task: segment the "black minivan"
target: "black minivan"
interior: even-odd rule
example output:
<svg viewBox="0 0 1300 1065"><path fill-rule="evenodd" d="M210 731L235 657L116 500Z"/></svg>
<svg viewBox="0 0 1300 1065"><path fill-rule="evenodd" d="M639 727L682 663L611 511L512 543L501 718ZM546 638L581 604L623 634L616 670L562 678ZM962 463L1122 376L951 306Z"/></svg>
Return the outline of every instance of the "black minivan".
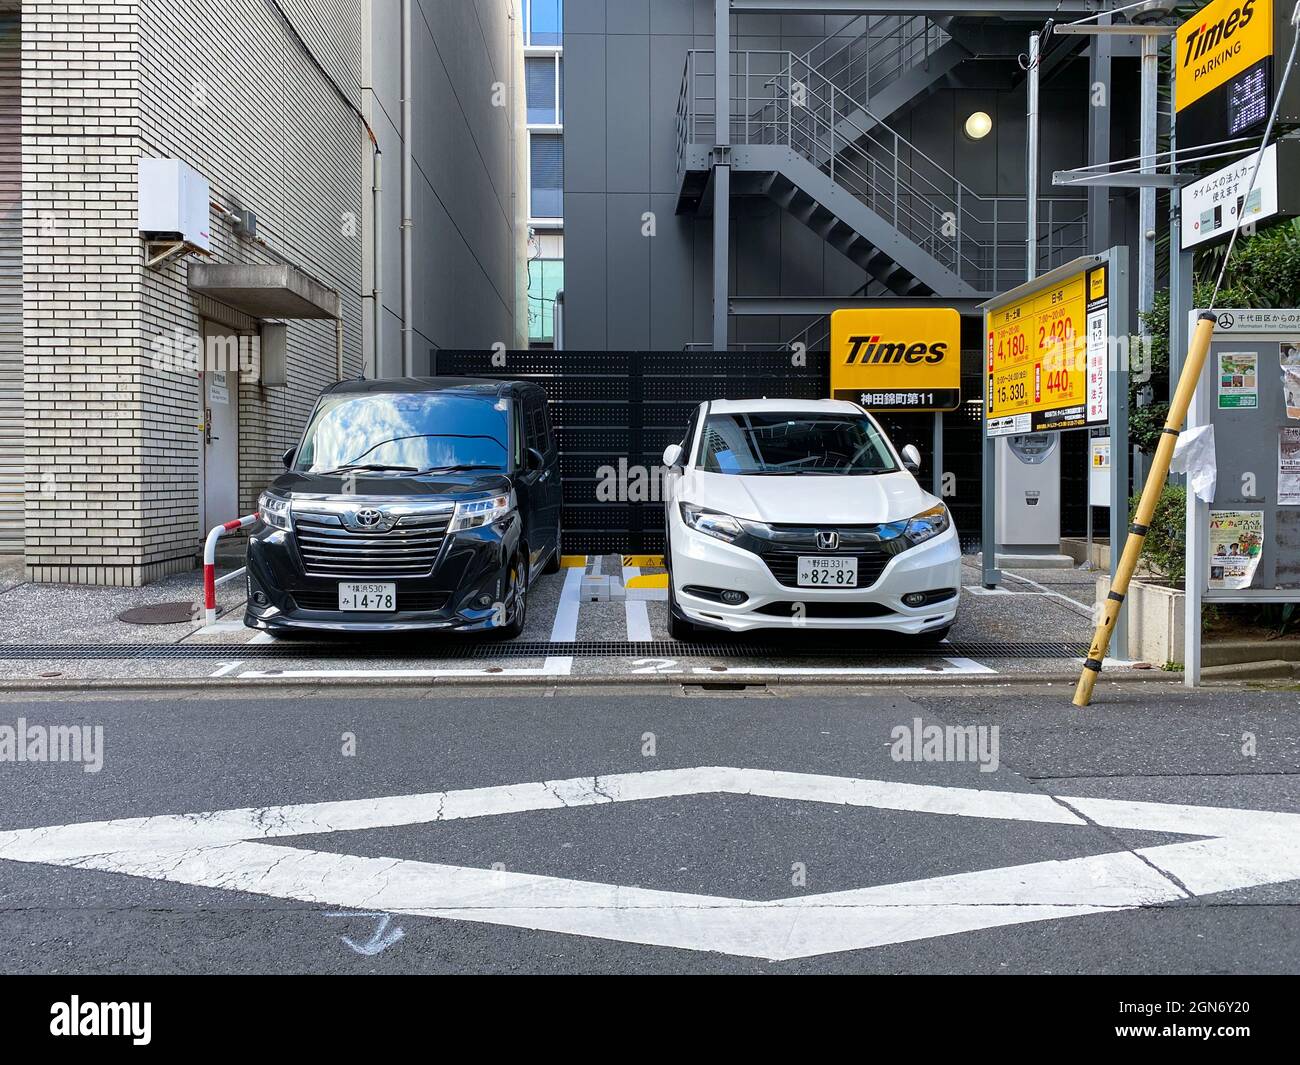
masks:
<svg viewBox="0 0 1300 1065"><path fill-rule="evenodd" d="M535 574L559 570L562 498L557 445L542 388L532 383L455 378L410 378L339 383L320 395L299 445L284 454L285 471L261 496L247 558L246 626L267 631L399 632L429 630L487 633L512 639L524 629L529 586Z"/></svg>

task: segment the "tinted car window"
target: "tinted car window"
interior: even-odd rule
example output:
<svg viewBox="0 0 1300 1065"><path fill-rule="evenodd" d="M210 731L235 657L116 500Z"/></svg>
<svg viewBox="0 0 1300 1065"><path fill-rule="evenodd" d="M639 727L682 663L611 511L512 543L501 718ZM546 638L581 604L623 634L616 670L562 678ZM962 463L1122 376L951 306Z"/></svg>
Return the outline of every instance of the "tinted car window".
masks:
<svg viewBox="0 0 1300 1065"><path fill-rule="evenodd" d="M706 472L742 475L803 474L873 474L898 470L881 433L866 416L851 414L775 413L711 414L704 424L698 466Z"/></svg>
<svg viewBox="0 0 1300 1065"><path fill-rule="evenodd" d="M505 470L508 453L508 413L505 403L494 397L432 392L428 393L381 393L328 395L321 400L309 426L295 466L298 471L319 473L361 465L380 465L422 470L462 466Z"/></svg>

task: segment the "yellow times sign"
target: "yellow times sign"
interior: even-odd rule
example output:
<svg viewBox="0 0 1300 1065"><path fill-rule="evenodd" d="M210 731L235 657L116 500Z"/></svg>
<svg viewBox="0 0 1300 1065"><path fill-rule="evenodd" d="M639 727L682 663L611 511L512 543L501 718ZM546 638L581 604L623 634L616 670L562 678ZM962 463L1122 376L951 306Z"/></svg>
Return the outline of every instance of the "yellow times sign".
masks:
<svg viewBox="0 0 1300 1065"><path fill-rule="evenodd" d="M1182 24L1176 33L1176 111L1180 112L1212 91L1273 54L1273 17L1272 0L1214 0Z"/></svg>
<svg viewBox="0 0 1300 1065"><path fill-rule="evenodd" d="M831 397L848 400L871 410L939 411L956 409L960 404L961 348L961 318L956 309L898 308L890 309L840 309L831 315Z"/></svg>
<svg viewBox="0 0 1300 1065"><path fill-rule="evenodd" d="M990 436L1079 428L1107 420L1108 321L1107 316L1108 279L1105 265L1080 272L986 314L986 380L985 415Z"/></svg>

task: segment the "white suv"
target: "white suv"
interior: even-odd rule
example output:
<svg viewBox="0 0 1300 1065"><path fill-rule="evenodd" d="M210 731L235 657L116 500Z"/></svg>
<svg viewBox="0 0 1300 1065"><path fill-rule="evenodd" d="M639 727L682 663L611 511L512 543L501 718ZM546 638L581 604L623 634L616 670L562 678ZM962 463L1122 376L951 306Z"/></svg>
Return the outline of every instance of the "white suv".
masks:
<svg viewBox="0 0 1300 1065"><path fill-rule="evenodd" d="M671 472L666 480L666 549L672 636L688 640L702 627L740 632L763 628L870 629L908 634L936 644L946 636L956 616L960 587L960 543L946 506L918 485L919 454L910 444L898 453L873 418L853 402L766 400L705 402L693 415L682 443L668 446L662 459Z"/></svg>

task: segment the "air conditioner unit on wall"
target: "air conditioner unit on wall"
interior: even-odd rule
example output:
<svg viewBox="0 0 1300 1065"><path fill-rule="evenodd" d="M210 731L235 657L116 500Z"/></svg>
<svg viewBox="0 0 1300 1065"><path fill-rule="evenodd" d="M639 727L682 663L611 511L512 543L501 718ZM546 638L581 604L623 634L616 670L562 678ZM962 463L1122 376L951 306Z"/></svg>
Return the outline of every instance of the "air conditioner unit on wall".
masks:
<svg viewBox="0 0 1300 1065"><path fill-rule="evenodd" d="M138 190L139 230L145 239L151 241L179 241L205 252L210 251L210 186L207 178L179 159L141 158L139 162Z"/></svg>

